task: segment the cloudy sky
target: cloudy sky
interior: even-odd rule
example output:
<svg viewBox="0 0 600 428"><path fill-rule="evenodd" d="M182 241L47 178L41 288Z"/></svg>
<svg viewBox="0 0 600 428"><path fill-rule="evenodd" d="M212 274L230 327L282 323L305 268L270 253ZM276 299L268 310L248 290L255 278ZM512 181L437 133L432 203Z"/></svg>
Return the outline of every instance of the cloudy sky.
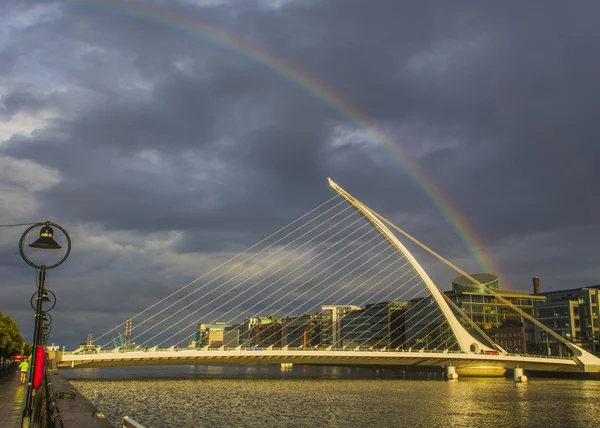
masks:
<svg viewBox="0 0 600 428"><path fill-rule="evenodd" d="M0 224L52 221L66 227L73 240L73 253L64 265L48 273L47 286L57 294L52 340L69 348L84 340L88 332L101 333L332 197L327 177L467 271L495 269L505 287L530 290L532 276L539 275L544 291L599 284L600 201L599 197L600 109L599 2L592 0L552 1L242 0L32 1L0 1ZM16 319L29 341L33 318L28 299L35 290L35 272L18 256L17 243L25 227L1 227L0 232L0 310ZM465 242L421 178L430 179L474 232ZM448 289L454 273L425 257L422 261L442 289ZM473 255L490 262L483 267Z"/></svg>

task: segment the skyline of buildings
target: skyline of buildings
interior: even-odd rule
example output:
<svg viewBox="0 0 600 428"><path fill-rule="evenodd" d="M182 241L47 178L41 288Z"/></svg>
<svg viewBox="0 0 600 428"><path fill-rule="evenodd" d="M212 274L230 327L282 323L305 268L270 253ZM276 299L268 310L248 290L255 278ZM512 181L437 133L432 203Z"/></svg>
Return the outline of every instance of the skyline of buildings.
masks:
<svg viewBox="0 0 600 428"><path fill-rule="evenodd" d="M404 302L374 302L361 307L354 305L322 305L320 312L285 317L280 319L273 315L248 318L239 324L209 323L198 324L196 340L191 347L313 347L399 349L458 350L449 325L429 295ZM487 273L478 273L470 275L526 313L534 317L565 338L593 353L600 355L600 317L598 308L600 285L541 293L538 278L533 278L533 292L501 289L498 276ZM458 276L452 282L452 289L443 294L471 320L458 316L462 324L476 336L480 335L473 323L497 344L509 352L560 355L567 352L557 340L501 302L464 276Z"/></svg>

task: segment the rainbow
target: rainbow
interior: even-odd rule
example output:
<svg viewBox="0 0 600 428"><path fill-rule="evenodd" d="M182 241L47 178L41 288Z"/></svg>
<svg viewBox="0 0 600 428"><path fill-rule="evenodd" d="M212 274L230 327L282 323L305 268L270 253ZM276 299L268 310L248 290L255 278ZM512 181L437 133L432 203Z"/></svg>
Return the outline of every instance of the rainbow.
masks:
<svg viewBox="0 0 600 428"><path fill-rule="evenodd" d="M263 67L307 92L359 126L372 138L386 147L403 168L432 201L448 224L453 228L469 252L484 271L492 272L500 276L500 270L490 257L485 256L482 251L483 245L477 234L459 208L444 195L436 183L416 162L412 162L395 141L378 127L376 123L356 107L313 77L307 74L283 59L275 57L267 51L254 45L240 37L235 36L212 25L188 16L138 1L124 0L73 0L77 3L84 3L99 8L161 24L202 39L236 54Z"/></svg>

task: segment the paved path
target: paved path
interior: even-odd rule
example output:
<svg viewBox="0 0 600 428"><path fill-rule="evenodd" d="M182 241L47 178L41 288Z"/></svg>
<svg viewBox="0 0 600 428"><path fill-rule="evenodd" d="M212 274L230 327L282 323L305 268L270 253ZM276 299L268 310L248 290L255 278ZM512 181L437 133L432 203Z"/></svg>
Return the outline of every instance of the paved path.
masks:
<svg viewBox="0 0 600 428"><path fill-rule="evenodd" d="M98 410L95 406L84 397L58 372L50 372L50 376L54 391L57 398L57 403L62 420L65 428L75 427L80 428L94 427L115 428ZM76 392L72 395L72 391Z"/></svg>
<svg viewBox="0 0 600 428"><path fill-rule="evenodd" d="M9 428L20 427L20 423L23 403L26 393L26 386L19 386L19 375L16 365L7 375L0 375L0 426L4 428Z"/></svg>
<svg viewBox="0 0 600 428"><path fill-rule="evenodd" d="M55 393L62 393L62 398L56 399L65 428L78 428L97 427L102 428L115 427L108 420L104 418L92 404L76 390L73 398L69 398L74 389L72 385L57 372L51 372L50 374ZM19 374L16 366L5 375L0 372L0 428L20 428L22 412L27 386L19 386Z"/></svg>

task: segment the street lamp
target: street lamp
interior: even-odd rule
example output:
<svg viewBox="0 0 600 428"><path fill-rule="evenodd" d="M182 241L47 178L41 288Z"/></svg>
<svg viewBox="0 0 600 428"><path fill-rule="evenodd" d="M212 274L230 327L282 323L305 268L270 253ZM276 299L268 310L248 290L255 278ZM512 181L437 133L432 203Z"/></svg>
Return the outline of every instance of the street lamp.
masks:
<svg viewBox="0 0 600 428"><path fill-rule="evenodd" d="M43 322L51 319L43 310L43 304L50 301L48 294L52 294L54 301L51 310L56 302L55 294L48 290L43 289L47 270L52 269L62 264L69 256L71 249L71 242L69 234L60 225L46 221L38 223L32 225L24 231L19 242L19 253L25 262L39 271L37 292L32 297L31 302L33 307L34 296L36 301L35 308L35 318L33 340L33 357L31 363L25 405L22 416L22 427L29 427L31 423L33 402L32 395L35 388L33 384L36 367L40 364L44 364L45 360L39 361L35 356L39 353L38 349L46 339L50 331L50 326L46 323L47 328L44 328ZM25 254L24 247L25 238L32 231L40 227L39 238L28 246L39 249L59 249L63 248L54 240L54 232L53 227L59 229L65 236L67 243L66 251L63 257L56 263L49 265L43 264L39 265L35 263Z"/></svg>
<svg viewBox="0 0 600 428"><path fill-rule="evenodd" d="M46 343L47 345L48 338L52 330L51 323L52 325L52 318L48 312L47 310L42 313L42 337L41 344L45 349Z"/></svg>

